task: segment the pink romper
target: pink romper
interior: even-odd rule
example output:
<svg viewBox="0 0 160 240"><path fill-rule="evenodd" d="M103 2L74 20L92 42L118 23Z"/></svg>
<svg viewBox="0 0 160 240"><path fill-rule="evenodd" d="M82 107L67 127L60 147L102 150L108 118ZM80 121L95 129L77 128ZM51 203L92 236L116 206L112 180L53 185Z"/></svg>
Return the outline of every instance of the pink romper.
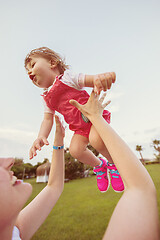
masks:
<svg viewBox="0 0 160 240"><path fill-rule="evenodd" d="M69 100L74 99L78 102L83 105L88 101L89 95L85 90L78 90L63 83L60 79L62 76L63 75L57 76L55 81L53 85L49 91L46 94L42 95L47 105L51 110L56 111L63 115L65 120L69 125L70 130L74 131L76 133L74 134L79 134L88 138L89 138L89 135L90 129L92 125L90 121L86 122L85 118L79 110L75 107L69 103ZM110 123L110 112L106 110L103 111L103 116L105 120L109 123Z"/></svg>

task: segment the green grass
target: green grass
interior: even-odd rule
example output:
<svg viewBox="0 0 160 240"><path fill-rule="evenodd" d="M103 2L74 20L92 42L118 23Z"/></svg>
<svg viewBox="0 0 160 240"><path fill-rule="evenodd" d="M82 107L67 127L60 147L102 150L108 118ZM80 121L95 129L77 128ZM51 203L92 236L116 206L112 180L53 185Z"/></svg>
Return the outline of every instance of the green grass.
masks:
<svg viewBox="0 0 160 240"><path fill-rule="evenodd" d="M114 192L111 187L106 193L100 193L96 186L96 180L95 176L85 179L80 179L71 181L65 184L64 190L59 200L46 220L31 240L95 240L101 240L106 228L115 206L122 194ZM160 217L160 164L155 164L146 166L155 184L157 191L158 199L159 215ZM28 202L32 200L46 184L36 184L34 179L28 180L33 186L33 192Z"/></svg>

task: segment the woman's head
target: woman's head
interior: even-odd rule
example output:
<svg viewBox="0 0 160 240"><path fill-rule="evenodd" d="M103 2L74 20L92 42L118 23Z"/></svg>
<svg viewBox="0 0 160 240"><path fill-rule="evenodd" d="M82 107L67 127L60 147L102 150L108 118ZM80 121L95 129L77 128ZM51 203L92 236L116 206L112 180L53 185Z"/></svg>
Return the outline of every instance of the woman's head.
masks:
<svg viewBox="0 0 160 240"><path fill-rule="evenodd" d="M28 199L32 191L32 188L30 184L24 183L18 180L13 176L13 172L10 170L14 163L14 159L12 158L0 158L0 193L1 191L0 198L0 228L1 228L15 220L19 212L22 208Z"/></svg>
<svg viewBox="0 0 160 240"><path fill-rule="evenodd" d="M25 67L28 71L27 66L31 61L32 57L40 57L45 59L52 63L54 65L56 65L61 75L62 74L63 74L65 70L69 68L69 66L65 64L65 60L63 59L62 58L59 54L52 50L46 47L42 47L40 48L34 49L26 56L25 61Z"/></svg>

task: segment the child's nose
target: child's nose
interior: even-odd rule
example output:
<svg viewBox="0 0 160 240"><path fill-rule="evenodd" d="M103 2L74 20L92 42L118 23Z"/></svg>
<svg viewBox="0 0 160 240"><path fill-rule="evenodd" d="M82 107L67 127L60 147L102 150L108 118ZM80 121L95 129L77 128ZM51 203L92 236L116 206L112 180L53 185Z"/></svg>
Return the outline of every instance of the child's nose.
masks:
<svg viewBox="0 0 160 240"><path fill-rule="evenodd" d="M30 69L28 72L28 75L32 75L30 74L32 73Z"/></svg>

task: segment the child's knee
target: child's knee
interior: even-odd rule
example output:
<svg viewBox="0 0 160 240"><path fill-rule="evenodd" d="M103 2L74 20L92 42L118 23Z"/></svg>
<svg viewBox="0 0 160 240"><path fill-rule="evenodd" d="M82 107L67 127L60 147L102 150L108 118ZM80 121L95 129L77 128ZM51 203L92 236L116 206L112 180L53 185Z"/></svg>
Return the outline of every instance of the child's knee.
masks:
<svg viewBox="0 0 160 240"><path fill-rule="evenodd" d="M88 139L85 137L80 135L74 134L76 135L73 135L70 145L69 149L70 153L72 156L73 157L76 159L80 159L81 158L83 154L86 149L88 143Z"/></svg>
<svg viewBox="0 0 160 240"><path fill-rule="evenodd" d="M70 145L69 150L69 151L73 158L74 157L76 159L80 158L82 154L83 150L79 148L79 147L74 145Z"/></svg>
<svg viewBox="0 0 160 240"><path fill-rule="evenodd" d="M96 150L100 152L102 149L103 151L104 145L104 144L101 138L98 138L94 137L96 138L91 138L89 139L90 141L91 146L95 148Z"/></svg>
<svg viewBox="0 0 160 240"><path fill-rule="evenodd" d="M72 145L70 145L69 150L69 151L72 156L72 157L77 158L77 149Z"/></svg>

